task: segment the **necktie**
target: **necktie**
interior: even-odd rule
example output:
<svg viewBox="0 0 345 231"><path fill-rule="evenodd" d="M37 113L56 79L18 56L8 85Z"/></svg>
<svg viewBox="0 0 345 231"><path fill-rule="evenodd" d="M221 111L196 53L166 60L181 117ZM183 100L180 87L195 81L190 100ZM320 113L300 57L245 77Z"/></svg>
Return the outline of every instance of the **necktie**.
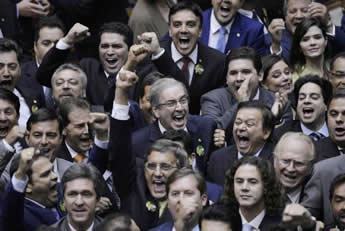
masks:
<svg viewBox="0 0 345 231"><path fill-rule="evenodd" d="M110 74L107 79L107 83L109 87L112 87L115 83L116 76L114 74Z"/></svg>
<svg viewBox="0 0 345 231"><path fill-rule="evenodd" d="M76 163L82 163L85 158L86 158L85 155L79 153L73 158Z"/></svg>
<svg viewBox="0 0 345 231"><path fill-rule="evenodd" d="M326 137L324 135L318 132L314 132L310 134L309 133L309 137L310 137L315 141L321 140L319 139Z"/></svg>
<svg viewBox="0 0 345 231"><path fill-rule="evenodd" d="M189 64L191 61L189 57L187 56L185 56L181 58L181 60L183 64L181 70L183 73L186 79L188 84L189 84L190 77L189 70Z"/></svg>
<svg viewBox="0 0 345 231"><path fill-rule="evenodd" d="M224 53L225 49L226 41L226 37L228 32L226 28L225 27L221 27L218 31L219 34L218 39L216 46L216 49L223 53Z"/></svg>
<svg viewBox="0 0 345 231"><path fill-rule="evenodd" d="M252 231L253 229L252 225L251 225L247 223L248 224L243 224L242 227L242 231Z"/></svg>

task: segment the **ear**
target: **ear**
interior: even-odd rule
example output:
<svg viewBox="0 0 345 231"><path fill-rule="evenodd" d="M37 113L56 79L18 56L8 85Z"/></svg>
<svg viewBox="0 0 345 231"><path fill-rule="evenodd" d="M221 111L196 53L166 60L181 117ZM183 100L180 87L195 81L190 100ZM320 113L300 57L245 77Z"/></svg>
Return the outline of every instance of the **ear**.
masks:
<svg viewBox="0 0 345 231"><path fill-rule="evenodd" d="M263 73L261 71L257 74L259 82L261 83L263 80Z"/></svg>
<svg viewBox="0 0 345 231"><path fill-rule="evenodd" d="M269 137L271 133L272 132L267 129L263 129L264 138L266 141Z"/></svg>
<svg viewBox="0 0 345 231"><path fill-rule="evenodd" d="M29 131L26 131L25 140L26 144L29 144Z"/></svg>
<svg viewBox="0 0 345 231"><path fill-rule="evenodd" d="M152 107L152 111L154 116L155 116L155 118L159 119L160 115L159 117L159 109L156 107Z"/></svg>
<svg viewBox="0 0 345 231"><path fill-rule="evenodd" d="M62 135L65 136L66 136L67 131L65 130L68 128L64 127L66 128L63 128Z"/></svg>
<svg viewBox="0 0 345 231"><path fill-rule="evenodd" d="M169 31L167 32L169 32L169 36L172 37L172 33L170 29L170 25L169 27Z"/></svg>
<svg viewBox="0 0 345 231"><path fill-rule="evenodd" d="M201 197L202 205L203 207L206 206L206 205L208 201L208 199L207 194L202 194Z"/></svg>

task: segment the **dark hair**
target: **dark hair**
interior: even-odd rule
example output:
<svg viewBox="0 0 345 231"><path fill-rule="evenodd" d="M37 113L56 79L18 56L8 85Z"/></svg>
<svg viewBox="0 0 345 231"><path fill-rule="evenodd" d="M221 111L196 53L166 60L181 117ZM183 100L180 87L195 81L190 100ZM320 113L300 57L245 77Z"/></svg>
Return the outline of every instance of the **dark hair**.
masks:
<svg viewBox="0 0 345 231"><path fill-rule="evenodd" d="M330 186L329 197L330 201L331 201L334 195L335 189L339 186L343 184L345 184L345 174L340 174L336 176L332 181Z"/></svg>
<svg viewBox="0 0 345 231"><path fill-rule="evenodd" d="M98 231L129 231L132 223L131 221L131 217L126 214L122 213L113 213L106 216L106 217L102 222L95 227L95 230Z"/></svg>
<svg viewBox="0 0 345 231"><path fill-rule="evenodd" d="M329 107L332 101L338 99L345 99L345 90L343 89L337 89L333 94L330 100L329 101L328 106L327 104L327 109L329 109Z"/></svg>
<svg viewBox="0 0 345 231"><path fill-rule="evenodd" d="M330 64L330 70L333 70L334 66L334 62L339 58L345 59L345 52L341 52L337 54L331 59Z"/></svg>
<svg viewBox="0 0 345 231"><path fill-rule="evenodd" d="M272 131L274 127L274 117L271 111L267 106L256 100L252 100L254 101L248 101L240 102L238 105L236 114L235 119L236 117L238 112L242 109L256 109L260 111L262 115L262 120L263 118L262 125L263 129L267 130L268 131Z"/></svg>
<svg viewBox="0 0 345 231"><path fill-rule="evenodd" d="M18 60L20 59L22 52L21 48L20 48L16 42L10 39L4 38L0 38L0 53L5 53L13 51L16 53Z"/></svg>
<svg viewBox="0 0 345 231"><path fill-rule="evenodd" d="M199 18L200 22L200 28L202 27L203 21L202 11L199 5L193 2L194 1L182 0L184 1L179 1L177 4L173 5L170 9L168 19L169 17L169 25L171 22L171 17L178 12L184 10L188 10L192 12L193 12L193 14Z"/></svg>
<svg viewBox="0 0 345 231"><path fill-rule="evenodd" d="M202 213L200 219L200 228L203 220L207 220L216 221L228 224L228 225L231 230L242 230L242 227L241 218L239 214L238 210L234 210L226 205L219 202L216 203L211 205L205 208Z"/></svg>
<svg viewBox="0 0 345 231"><path fill-rule="evenodd" d="M324 38L327 40L326 28L319 19L315 18L306 18L297 26L295 32L293 36L290 54L290 63L291 67L295 70L297 70L303 66L306 62L306 60L301 48L300 47L300 43L303 37L313 25L321 29ZM329 57L328 56L327 48L326 46L325 54L325 58Z"/></svg>
<svg viewBox="0 0 345 231"><path fill-rule="evenodd" d="M145 92L145 88L146 86L150 86L154 84L154 82L155 82L160 79L165 77L166 76L157 71L152 71L154 72L151 72L147 75L144 78L142 82L139 87L139 95L141 99L144 96Z"/></svg>
<svg viewBox="0 0 345 231"><path fill-rule="evenodd" d="M100 29L99 36L99 42L103 33L115 33L123 36L124 38L124 42L127 44L128 48L129 49L133 44L134 37L133 32L129 26L125 24L118 22L109 22L104 24L103 24Z"/></svg>
<svg viewBox="0 0 345 231"><path fill-rule="evenodd" d="M226 63L228 66L230 62L234 60L241 59L247 59L253 62L254 67L256 70L258 75L260 73L262 66L261 58L259 55L253 48L249 47L239 47L241 48L236 48L231 50L231 52L227 55L226 59Z"/></svg>
<svg viewBox="0 0 345 231"><path fill-rule="evenodd" d="M97 199L100 197L101 193L101 189L102 187L100 183L99 176L101 175L97 169L94 166L86 164L77 164L75 163L69 167L64 173L62 177L61 182L63 187L63 191L65 194L66 187L66 183L78 179L87 179L93 182L94 186L94 189L96 193Z"/></svg>
<svg viewBox="0 0 345 231"><path fill-rule="evenodd" d="M262 68L263 80L264 82L267 78L272 67L277 63L281 61L287 63L284 58L278 55L273 54L271 55L270 55L263 57L262 62Z"/></svg>
<svg viewBox="0 0 345 231"><path fill-rule="evenodd" d="M244 165L250 165L255 166L260 173L263 184L263 193L265 208L268 214L275 214L281 210L283 206L283 201L281 193L281 187L277 179L272 166L268 160L262 159L255 156L248 156L243 158L236 162L234 166L226 172L224 190L221 201L229 206L235 206L235 208L240 207L236 199L234 191L234 178L238 168Z"/></svg>
<svg viewBox="0 0 345 231"><path fill-rule="evenodd" d="M41 17L36 25L34 35L34 42L37 42L39 38L39 34L41 29L46 27L49 28L56 28L60 29L65 35L65 27L63 23L58 17L54 16L51 16L47 17Z"/></svg>
<svg viewBox="0 0 345 231"><path fill-rule="evenodd" d="M0 87L0 99L8 102L14 106L12 107L14 107L18 117L19 117L20 109L20 103L18 98L14 93L7 89L3 88Z"/></svg>
<svg viewBox="0 0 345 231"><path fill-rule="evenodd" d="M190 175L194 176L197 182L197 187L200 193L200 195L206 194L207 193L207 189L206 182L202 175L199 172L195 171L191 168L187 167L183 167L173 172L168 178L166 183L167 193L168 194L170 190L170 185L176 181L182 178Z"/></svg>
<svg viewBox="0 0 345 231"><path fill-rule="evenodd" d="M171 129L173 130L168 130L164 133L162 138L177 142L181 143L186 151L188 155L192 154L193 150L192 145L192 139L189 133L184 130L180 129L181 130L175 130Z"/></svg>
<svg viewBox="0 0 345 231"><path fill-rule="evenodd" d="M85 100L80 98L76 98L70 97L71 98L66 98L62 100L62 101L59 105L58 111L61 119L62 121L63 127L66 127L69 123L69 114L73 111L77 109L81 109L90 110L90 106L88 102Z"/></svg>
<svg viewBox="0 0 345 231"><path fill-rule="evenodd" d="M45 108L41 108L35 112L32 113L27 122L26 127L27 130L30 131L33 124L40 123L38 122L52 121L56 120L58 122L59 128L59 132L61 135L63 128L63 126L61 120L58 116L54 110L52 110Z"/></svg>
<svg viewBox="0 0 345 231"><path fill-rule="evenodd" d="M166 139L158 139L158 140L154 142L152 146L149 149L145 158L145 162L147 162L147 159L150 154L155 151L160 153L163 154L171 153L176 156L177 164L177 168L180 168L188 166L187 154L180 143L176 142Z"/></svg>
<svg viewBox="0 0 345 231"><path fill-rule="evenodd" d="M317 75L314 75L311 74L303 76L296 81L294 85L294 93L296 105L298 103L299 93L300 89L306 84L309 83L313 83L319 86L321 90L322 95L324 100L325 105L329 105L328 104L332 96L332 93L333 89L331 83L327 80L323 79Z"/></svg>

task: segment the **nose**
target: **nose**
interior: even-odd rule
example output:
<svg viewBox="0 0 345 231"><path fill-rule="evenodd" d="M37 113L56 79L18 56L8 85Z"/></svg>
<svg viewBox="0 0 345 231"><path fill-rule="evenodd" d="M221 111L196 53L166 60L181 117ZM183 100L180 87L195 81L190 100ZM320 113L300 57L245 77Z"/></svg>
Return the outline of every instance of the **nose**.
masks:
<svg viewBox="0 0 345 231"><path fill-rule="evenodd" d="M63 84L63 88L65 89L69 89L70 87L68 81L65 81Z"/></svg>
<svg viewBox="0 0 345 231"><path fill-rule="evenodd" d="M338 123L342 123L343 121L343 115L342 117L341 113L339 113L336 118L336 122Z"/></svg>
<svg viewBox="0 0 345 231"><path fill-rule="evenodd" d="M249 189L249 185L247 181L244 181L241 186L241 191L248 191Z"/></svg>
<svg viewBox="0 0 345 231"><path fill-rule="evenodd" d="M161 165L157 165L156 169L154 171L154 175L157 176L162 176L162 172L160 166Z"/></svg>
<svg viewBox="0 0 345 231"><path fill-rule="evenodd" d="M6 113L3 111L1 111L0 114L0 120L2 121L6 120Z"/></svg>
<svg viewBox="0 0 345 231"><path fill-rule="evenodd" d="M2 76L3 78L7 78L10 77L10 73L9 69L7 65L4 65L4 69L2 70L4 70Z"/></svg>
<svg viewBox="0 0 345 231"><path fill-rule="evenodd" d="M184 22L181 27L181 32L187 32L188 30L188 28L186 24Z"/></svg>
<svg viewBox="0 0 345 231"><path fill-rule="evenodd" d="M84 203L84 202L83 198L81 194L78 194L76 198L75 199L74 203L78 206L82 206Z"/></svg>
<svg viewBox="0 0 345 231"><path fill-rule="evenodd" d="M294 161L290 161L286 168L287 170L291 172L297 170L295 169L295 165Z"/></svg>
<svg viewBox="0 0 345 231"><path fill-rule="evenodd" d="M301 10L297 10L296 14L295 15L296 18L303 18L304 16L304 15Z"/></svg>
<svg viewBox="0 0 345 231"><path fill-rule="evenodd" d="M48 143L47 136L45 135L43 135L41 139L41 143L40 141L41 145L46 145Z"/></svg>

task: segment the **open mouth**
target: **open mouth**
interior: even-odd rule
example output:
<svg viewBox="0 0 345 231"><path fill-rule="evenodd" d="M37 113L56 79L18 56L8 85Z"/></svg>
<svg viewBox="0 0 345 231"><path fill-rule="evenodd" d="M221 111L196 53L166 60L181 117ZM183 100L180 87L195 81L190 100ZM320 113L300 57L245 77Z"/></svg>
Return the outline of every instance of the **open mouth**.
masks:
<svg viewBox="0 0 345 231"><path fill-rule="evenodd" d="M4 80L0 82L0 87L4 87L4 88L8 87L12 85L12 81L10 80Z"/></svg>
<svg viewBox="0 0 345 231"><path fill-rule="evenodd" d="M285 181L289 182L290 183L294 183L296 181L297 177L296 175L287 174L283 174L283 175L285 179Z"/></svg>
<svg viewBox="0 0 345 231"><path fill-rule="evenodd" d="M6 135L8 132L9 131L9 127L7 126L1 126L0 129L0 136Z"/></svg>
<svg viewBox="0 0 345 231"><path fill-rule="evenodd" d="M306 107L302 109L303 115L304 117L308 118L312 116L314 112L314 109L310 107Z"/></svg>
<svg viewBox="0 0 345 231"><path fill-rule="evenodd" d="M165 193L166 191L166 185L164 180L153 180L152 183L153 189L155 193Z"/></svg>
<svg viewBox="0 0 345 231"><path fill-rule="evenodd" d="M177 113L173 115L172 118L176 126L181 127L183 127L185 124L185 115L186 114L182 113L177 114Z"/></svg>
<svg viewBox="0 0 345 231"><path fill-rule="evenodd" d="M344 136L345 134L345 128L341 127L337 127L333 130L335 131L335 135L338 136Z"/></svg>
<svg viewBox="0 0 345 231"><path fill-rule="evenodd" d="M181 48L189 48L189 47L191 40L189 37L180 37L179 39L179 43Z"/></svg>
<svg viewBox="0 0 345 231"><path fill-rule="evenodd" d="M249 137L241 135L237 135L238 143L239 148L244 149L242 148L247 148L249 145Z"/></svg>
<svg viewBox="0 0 345 231"><path fill-rule="evenodd" d="M229 16L229 15L231 11L231 9L229 5L221 5L219 9L220 9L220 12L222 17L226 17Z"/></svg>
<svg viewBox="0 0 345 231"><path fill-rule="evenodd" d="M106 58L105 60L108 65L112 67L116 66L116 65L118 61L118 59L116 58Z"/></svg>

